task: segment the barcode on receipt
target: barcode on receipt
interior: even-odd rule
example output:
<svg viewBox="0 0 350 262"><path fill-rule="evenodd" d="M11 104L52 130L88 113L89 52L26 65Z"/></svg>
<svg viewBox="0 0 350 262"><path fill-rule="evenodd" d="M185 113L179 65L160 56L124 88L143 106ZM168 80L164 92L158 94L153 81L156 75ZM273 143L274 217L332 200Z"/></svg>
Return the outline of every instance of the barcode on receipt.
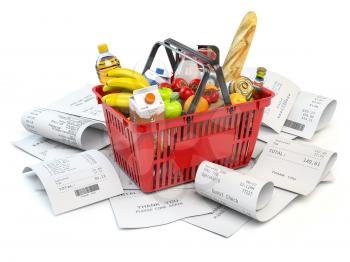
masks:
<svg viewBox="0 0 350 262"><path fill-rule="evenodd" d="M99 185L97 184L96 184L83 188L73 191L75 192L75 196L78 196L76 197L83 195L96 191L100 190L99 189Z"/></svg>
<svg viewBox="0 0 350 262"><path fill-rule="evenodd" d="M283 125L285 126L299 131L303 131L305 127L305 125L300 123L289 120L286 120L285 124Z"/></svg>

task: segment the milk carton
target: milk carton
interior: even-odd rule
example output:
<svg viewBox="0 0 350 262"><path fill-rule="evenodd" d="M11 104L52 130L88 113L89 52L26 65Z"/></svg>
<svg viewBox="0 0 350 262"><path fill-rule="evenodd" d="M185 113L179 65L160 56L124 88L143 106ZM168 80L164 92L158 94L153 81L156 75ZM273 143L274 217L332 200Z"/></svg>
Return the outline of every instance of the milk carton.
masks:
<svg viewBox="0 0 350 262"><path fill-rule="evenodd" d="M146 71L144 75L147 79L150 84L153 85L158 85L164 82L169 82L171 76L169 76L165 73L164 69L158 68L154 71L150 70L150 69Z"/></svg>
<svg viewBox="0 0 350 262"><path fill-rule="evenodd" d="M131 121L139 124L143 124L160 120L164 119L164 103L158 90L158 86L154 85L154 86L147 87L133 91L133 95L130 99L129 108L130 106L130 119Z"/></svg>

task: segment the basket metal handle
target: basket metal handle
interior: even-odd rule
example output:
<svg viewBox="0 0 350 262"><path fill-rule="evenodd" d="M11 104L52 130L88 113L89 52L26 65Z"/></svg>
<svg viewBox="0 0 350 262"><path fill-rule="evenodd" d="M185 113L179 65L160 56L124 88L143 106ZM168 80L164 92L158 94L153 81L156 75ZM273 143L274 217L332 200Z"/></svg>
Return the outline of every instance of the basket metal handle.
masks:
<svg viewBox="0 0 350 262"><path fill-rule="evenodd" d="M160 46L164 46L170 63L172 67L173 71L175 71L177 66L177 61L174 56L173 51L178 55L183 56L199 65L203 70L204 73L197 89L193 100L188 110L187 114L192 114L195 110L204 91L205 86L209 78L209 72L213 69L216 75L218 83L222 93L224 102L226 106L232 105L230 99L227 87L224 78L222 69L218 63L201 53L193 49L170 38L162 42L156 42L153 47L150 53L147 61L143 70L143 74L149 69L150 69L155 57L158 50ZM198 58L194 59L193 57ZM205 63L200 62L204 61Z"/></svg>

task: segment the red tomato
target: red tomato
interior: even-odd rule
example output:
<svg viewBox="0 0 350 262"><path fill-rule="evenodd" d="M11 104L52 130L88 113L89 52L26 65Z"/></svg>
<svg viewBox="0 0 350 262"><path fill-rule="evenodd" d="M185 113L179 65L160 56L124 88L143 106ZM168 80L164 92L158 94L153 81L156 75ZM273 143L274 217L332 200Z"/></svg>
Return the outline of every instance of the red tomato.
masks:
<svg viewBox="0 0 350 262"><path fill-rule="evenodd" d="M215 103L219 98L219 93L216 87L217 86L209 85L208 85L204 91L203 96L208 102L209 103Z"/></svg>
<svg viewBox="0 0 350 262"><path fill-rule="evenodd" d="M189 86L190 88L196 90L197 89L199 85L201 80L199 79L194 79L190 82Z"/></svg>
<svg viewBox="0 0 350 262"><path fill-rule="evenodd" d="M194 95L195 91L194 93L194 90L193 90L187 86L182 86L184 87L181 87L179 94L180 94L180 98L185 101L191 96Z"/></svg>
<svg viewBox="0 0 350 262"><path fill-rule="evenodd" d="M166 82L163 82L159 84L159 88L165 87L166 88L171 88L171 84L170 84Z"/></svg>
<svg viewBox="0 0 350 262"><path fill-rule="evenodd" d="M175 78L172 84L172 87L171 87L174 92L179 92L181 88L181 87L186 86L188 86L188 84L186 80L182 78Z"/></svg>

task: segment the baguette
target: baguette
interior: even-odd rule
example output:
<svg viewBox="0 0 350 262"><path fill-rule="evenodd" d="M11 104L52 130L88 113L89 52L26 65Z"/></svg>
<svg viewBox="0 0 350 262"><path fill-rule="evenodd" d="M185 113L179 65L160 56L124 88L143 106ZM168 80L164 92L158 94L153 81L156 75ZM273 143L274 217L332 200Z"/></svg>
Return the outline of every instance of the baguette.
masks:
<svg viewBox="0 0 350 262"><path fill-rule="evenodd" d="M256 14L253 12L248 12L244 17L236 33L224 62L223 66L223 70L224 76L226 82L233 81L239 78L245 62L256 28L257 20Z"/></svg>

